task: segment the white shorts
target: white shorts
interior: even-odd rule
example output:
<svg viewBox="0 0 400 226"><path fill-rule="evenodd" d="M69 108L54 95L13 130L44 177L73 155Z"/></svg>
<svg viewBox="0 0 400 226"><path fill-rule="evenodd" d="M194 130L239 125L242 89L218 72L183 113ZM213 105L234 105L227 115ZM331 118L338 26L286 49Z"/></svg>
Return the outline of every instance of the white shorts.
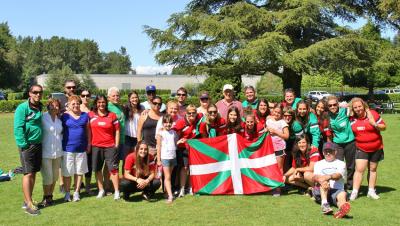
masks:
<svg viewBox="0 0 400 226"><path fill-rule="evenodd" d="M86 152L79 153L63 152L62 171L62 175L65 177L70 177L76 174L78 175L82 175L88 172L87 157L87 156Z"/></svg>
<svg viewBox="0 0 400 226"><path fill-rule="evenodd" d="M46 158L42 158L41 173L42 177L43 185L50 185L56 182L59 176L59 169L61 166L62 157L58 157L60 158L52 159Z"/></svg>

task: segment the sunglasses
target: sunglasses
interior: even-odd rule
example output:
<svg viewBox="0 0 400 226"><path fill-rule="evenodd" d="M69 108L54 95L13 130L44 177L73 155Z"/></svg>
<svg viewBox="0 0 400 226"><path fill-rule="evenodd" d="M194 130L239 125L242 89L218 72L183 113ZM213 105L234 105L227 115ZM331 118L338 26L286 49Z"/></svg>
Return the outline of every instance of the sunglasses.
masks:
<svg viewBox="0 0 400 226"><path fill-rule="evenodd" d="M185 114L190 115L196 115L198 113L196 112L188 112Z"/></svg>
<svg viewBox="0 0 400 226"><path fill-rule="evenodd" d="M75 86L68 86L65 88L70 89L75 89L77 87Z"/></svg>
<svg viewBox="0 0 400 226"><path fill-rule="evenodd" d="M334 104L328 104L328 107L335 107L339 105L336 103Z"/></svg>
<svg viewBox="0 0 400 226"><path fill-rule="evenodd" d="M83 94L80 96L83 98L89 98L90 96L90 94L85 95Z"/></svg>
<svg viewBox="0 0 400 226"><path fill-rule="evenodd" d="M186 94L182 93L178 93L177 96L186 96Z"/></svg>
<svg viewBox="0 0 400 226"><path fill-rule="evenodd" d="M217 114L217 111L208 111L208 114Z"/></svg>
<svg viewBox="0 0 400 226"><path fill-rule="evenodd" d="M33 95L38 95L38 94L42 95L43 93L43 91L32 91L31 93L35 94Z"/></svg>
<svg viewBox="0 0 400 226"><path fill-rule="evenodd" d="M292 117L292 115L283 115L283 117Z"/></svg>
<svg viewBox="0 0 400 226"><path fill-rule="evenodd" d="M147 91L146 94L149 95L153 95L157 92L153 91Z"/></svg>
<svg viewBox="0 0 400 226"><path fill-rule="evenodd" d="M323 154L326 155L333 155L334 153L334 151L333 150L329 150L327 151L323 151Z"/></svg>
<svg viewBox="0 0 400 226"><path fill-rule="evenodd" d="M200 98L201 101L208 101L210 99L208 98Z"/></svg>
<svg viewBox="0 0 400 226"><path fill-rule="evenodd" d="M158 102L152 102L154 106L162 106L162 103Z"/></svg>

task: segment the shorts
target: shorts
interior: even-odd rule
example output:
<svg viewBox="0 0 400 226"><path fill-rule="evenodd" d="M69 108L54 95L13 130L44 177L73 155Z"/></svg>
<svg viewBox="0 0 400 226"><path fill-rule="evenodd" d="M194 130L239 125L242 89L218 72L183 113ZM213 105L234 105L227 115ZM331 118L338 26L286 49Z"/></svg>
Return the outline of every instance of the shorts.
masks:
<svg viewBox="0 0 400 226"><path fill-rule="evenodd" d="M361 159L376 163L384 159L384 151L381 149L374 152L366 152L359 149L357 149L356 152L356 159Z"/></svg>
<svg viewBox="0 0 400 226"><path fill-rule="evenodd" d="M178 148L176 152L177 165L181 167L187 167L189 166L188 151L186 148Z"/></svg>
<svg viewBox="0 0 400 226"><path fill-rule="evenodd" d="M337 197L341 192L345 192L345 190L343 189L336 189L330 188L328 192L328 201L329 203L334 205L337 206ZM314 187L312 191L314 197L316 202L321 203L321 197L320 188L318 187Z"/></svg>
<svg viewBox="0 0 400 226"><path fill-rule="evenodd" d="M173 167L177 165L177 159L175 158L173 159L161 159L162 165L164 167Z"/></svg>
<svg viewBox="0 0 400 226"><path fill-rule="evenodd" d="M41 173L42 177L43 185L50 185L56 182L59 176L59 168L61 167L61 163L62 159L60 156L59 158L53 159L47 158L43 158L42 161Z"/></svg>
<svg viewBox="0 0 400 226"><path fill-rule="evenodd" d="M283 150L281 150L275 151L275 156L278 157L282 157L286 155L284 148Z"/></svg>
<svg viewBox="0 0 400 226"><path fill-rule="evenodd" d="M88 172L87 159L87 157L86 152L76 152L78 153L70 152L65 152L65 150L63 154L62 167L61 165L62 171L62 175L65 177L70 177L76 174L77 175L82 175Z"/></svg>
<svg viewBox="0 0 400 226"><path fill-rule="evenodd" d="M118 170L119 168L119 157L117 149L114 147L105 148L92 146L92 168L94 172L97 172L102 170L105 161L109 171Z"/></svg>
<svg viewBox="0 0 400 226"><path fill-rule="evenodd" d="M23 174L26 175L26 174L39 172L41 168L42 158L42 145L40 144L30 144L27 148L21 149L19 149L20 155L20 159L23 170Z"/></svg>

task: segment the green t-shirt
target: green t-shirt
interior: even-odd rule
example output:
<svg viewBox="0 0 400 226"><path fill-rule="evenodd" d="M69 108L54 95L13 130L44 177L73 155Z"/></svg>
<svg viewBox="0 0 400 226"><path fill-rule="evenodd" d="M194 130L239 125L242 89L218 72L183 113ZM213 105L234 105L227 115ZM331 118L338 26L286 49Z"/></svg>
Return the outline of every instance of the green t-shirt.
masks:
<svg viewBox="0 0 400 226"><path fill-rule="evenodd" d="M42 114L41 109L37 109L31 108L28 99L28 101L22 103L16 108L14 116L14 135L16 143L19 148L27 148L31 144L38 144L42 142L42 120L41 122Z"/></svg>
<svg viewBox="0 0 400 226"><path fill-rule="evenodd" d="M256 109L257 109L258 105L258 101L259 103L258 99L256 99L251 103L250 103L246 100L242 102L242 105L243 109L247 108L249 105L253 110Z"/></svg>
<svg viewBox="0 0 400 226"><path fill-rule="evenodd" d="M316 116L311 111L309 114L309 120L303 125L298 121L296 120L293 122L292 127L293 133L297 136L298 136L304 133L308 135L309 136L311 140L311 144L316 147L320 146L319 145L320 136L320 132L318 124L318 120Z"/></svg>
<svg viewBox="0 0 400 226"><path fill-rule="evenodd" d="M125 115L124 115L122 107L118 105L116 105L110 102L108 102L108 110L111 112L115 113L120 124L120 140L119 144L124 144L125 142Z"/></svg>
<svg viewBox="0 0 400 226"><path fill-rule="evenodd" d="M301 101L303 99L299 98L295 98L291 107L292 107L293 110L296 110L297 108L297 103Z"/></svg>
<svg viewBox="0 0 400 226"><path fill-rule="evenodd" d="M330 121L330 126L333 132L333 142L340 144L345 143L352 142L355 138L351 128L351 125L349 119L347 115L347 108L339 108L339 110L337 114L333 114L329 111Z"/></svg>

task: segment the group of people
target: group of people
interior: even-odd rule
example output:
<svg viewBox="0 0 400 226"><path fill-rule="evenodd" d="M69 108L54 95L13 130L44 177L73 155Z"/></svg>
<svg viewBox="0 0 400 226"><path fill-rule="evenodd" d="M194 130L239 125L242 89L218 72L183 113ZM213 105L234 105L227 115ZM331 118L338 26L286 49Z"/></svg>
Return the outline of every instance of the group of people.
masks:
<svg viewBox="0 0 400 226"><path fill-rule="evenodd" d="M340 218L346 215L350 209L346 190L352 190L349 200L354 201L358 195L364 171L368 168L368 198L379 199L375 189L378 162L383 159L383 146L381 132L386 126L379 114L373 110L360 98L353 98L349 104L339 107L339 101L334 95L317 103L315 109L311 108L310 103L295 97L293 89L284 90L284 100L280 103L269 102L265 99L257 98L255 88L247 85L244 89L246 100L241 102L234 98L234 87L229 84L224 85L222 90L223 98L214 104L206 90L199 94L199 107L186 103L187 91L183 86L176 91L177 100L171 100L164 104L162 98L156 95L156 86L150 85L146 86L147 101L140 103L138 92L132 91L128 96L128 102L124 104L120 103L119 88L112 87L108 89L107 97L103 95L96 96L91 107L89 100L92 94L87 90L82 90L79 96L75 95L75 82L70 80L65 83L65 98L57 99L50 98L47 103L47 111L43 114L41 100L43 91L41 85L33 85L29 91L29 99L17 107L15 114L14 132L24 171L23 183L24 201L23 207L27 213L35 215L41 212L32 202L32 194L36 172L41 171L43 180L43 199L40 205L44 207L53 204L53 191L61 170L60 183L65 192L64 201L79 201L81 185L85 176L86 192L91 193L90 186L91 172L94 172L98 189L97 198L101 198L113 190L115 200L119 200L121 191L123 199L128 200L132 193L141 192L144 199L148 199L162 186L168 203L191 192L189 173L188 149L187 140L191 139L215 137L236 132L248 140L256 141L261 134L268 132L272 140L277 163L286 184L301 188L305 193L310 192L321 205L322 213L327 214L332 213L331 203L340 208L333 216ZM273 196L281 196L281 187L273 190ZM74 192L70 193L72 176L74 176ZM122 175L119 174L119 164L122 160Z"/></svg>

